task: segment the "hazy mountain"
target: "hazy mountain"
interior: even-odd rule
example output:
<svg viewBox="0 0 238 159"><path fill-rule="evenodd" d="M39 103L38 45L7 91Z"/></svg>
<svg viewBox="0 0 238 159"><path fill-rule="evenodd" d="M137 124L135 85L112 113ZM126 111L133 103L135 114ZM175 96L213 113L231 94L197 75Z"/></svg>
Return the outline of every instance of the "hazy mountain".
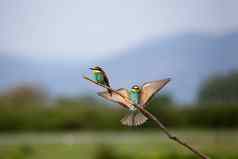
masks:
<svg viewBox="0 0 238 159"><path fill-rule="evenodd" d="M188 34L162 39L155 38L140 44L138 47L131 48L125 51L122 56L102 63L110 72L114 82L120 86L128 85L128 79L133 82L140 81L140 82L145 81L171 77L172 79L171 83L167 87L176 98L181 101L189 102L193 100L201 82L211 74L216 73L225 73L229 71L238 68L238 61L237 63L238 55L237 51L238 49L238 33L233 33L223 36L206 36L206 34Z"/></svg>
<svg viewBox="0 0 238 159"><path fill-rule="evenodd" d="M40 85L49 91L53 95L77 95L81 91L82 93L82 87L77 83L81 83L78 81L82 81L81 74L80 72L83 71L80 61L73 63L66 61L44 61L33 58L18 56L14 56L0 55L0 76L1 74L0 83L0 88L6 88L14 86L19 84L26 83L35 84Z"/></svg>
<svg viewBox="0 0 238 159"><path fill-rule="evenodd" d="M0 70L1 76L0 87L8 86L19 81L36 82L44 85L54 94L77 95L78 93L91 91L93 90L92 86L87 85L87 82L83 81L81 77L82 73L87 71L86 68L91 65L99 64L105 67L111 78L113 87L129 87L133 84L137 83L140 84L146 81L170 77L173 79L166 89L171 92L178 101L186 102L190 102L196 98L194 98L201 82L207 78L210 74L217 73L224 73L238 68L238 52L238 33L232 33L221 36L210 36L204 33L198 34L187 33L182 35L173 36L165 38L154 38L143 42L133 47L120 51L121 55L104 61L92 62L86 62L89 64L83 66L81 62L71 61L66 61L62 62L57 61L51 62L37 61L34 59L25 58L16 56L8 56L0 55Z"/></svg>

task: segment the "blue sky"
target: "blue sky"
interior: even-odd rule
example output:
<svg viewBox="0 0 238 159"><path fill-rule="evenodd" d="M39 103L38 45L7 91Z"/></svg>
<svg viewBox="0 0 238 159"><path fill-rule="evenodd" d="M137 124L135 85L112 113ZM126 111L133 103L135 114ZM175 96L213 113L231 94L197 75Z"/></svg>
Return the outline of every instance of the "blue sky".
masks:
<svg viewBox="0 0 238 159"><path fill-rule="evenodd" d="M3 54L32 56L39 58L57 59L74 58L84 60L95 60L107 58L120 54L120 50L134 45L152 37L165 37L169 35L184 32L205 32L217 34L223 34L227 32L233 31L238 28L237 9L238 1L234 0L224 1L226 0L170 0L166 1L158 0L102 0L98 1L86 0L50 0L52 1L44 0L0 0L0 53Z"/></svg>

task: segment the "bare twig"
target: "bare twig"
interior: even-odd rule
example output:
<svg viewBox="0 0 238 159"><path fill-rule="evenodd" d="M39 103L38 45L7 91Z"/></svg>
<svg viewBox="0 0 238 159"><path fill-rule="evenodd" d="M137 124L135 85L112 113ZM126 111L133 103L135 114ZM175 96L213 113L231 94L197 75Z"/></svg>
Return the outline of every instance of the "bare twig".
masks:
<svg viewBox="0 0 238 159"><path fill-rule="evenodd" d="M84 79L85 79L93 83L102 87L110 90L115 93L119 95L126 100L132 105L135 107L142 113L147 117L155 122L167 136L170 139L182 145L191 151L198 156L203 159L209 159L209 157L199 151L190 145L180 139L174 135L170 133L166 127L152 114L148 111L142 107L141 107L138 105L133 103L126 97L119 93L115 90L107 86L96 82L85 76L84 75Z"/></svg>

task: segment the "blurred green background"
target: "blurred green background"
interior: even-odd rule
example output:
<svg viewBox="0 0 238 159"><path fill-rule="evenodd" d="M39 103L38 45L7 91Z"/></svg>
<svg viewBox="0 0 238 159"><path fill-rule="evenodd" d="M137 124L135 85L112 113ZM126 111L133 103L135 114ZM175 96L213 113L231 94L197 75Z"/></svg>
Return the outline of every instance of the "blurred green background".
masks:
<svg viewBox="0 0 238 159"><path fill-rule="evenodd" d="M115 159L123 158L128 159L160 159L158 158L170 159L179 158L183 159L198 158L196 156L176 143L168 139L156 126L153 122L149 121L142 126L135 128L131 128L122 126L119 121L126 114L126 110L117 105L112 104L91 96L69 98L63 97L50 98L47 93L43 88L31 85L23 85L2 91L0 99L0 159L20 159L27 158L31 159L43 158L47 159L54 158ZM189 143L195 146L213 158L226 158L234 159L238 157L237 146L238 148L238 100L237 96L238 80L238 73L234 72L226 76L220 75L215 75L204 81L200 88L198 95L198 101L193 104L187 105L176 104L168 93L157 96L152 100L148 110L152 112L174 133Z"/></svg>

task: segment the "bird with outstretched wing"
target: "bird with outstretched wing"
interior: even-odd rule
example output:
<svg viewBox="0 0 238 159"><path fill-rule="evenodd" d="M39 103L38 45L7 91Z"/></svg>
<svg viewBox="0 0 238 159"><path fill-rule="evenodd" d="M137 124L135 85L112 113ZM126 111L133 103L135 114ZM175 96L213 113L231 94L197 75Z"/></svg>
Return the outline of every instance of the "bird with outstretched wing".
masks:
<svg viewBox="0 0 238 159"><path fill-rule="evenodd" d="M146 117L129 102L128 101L129 99L132 103L137 104L141 107L145 108L148 104L151 98L167 84L170 80L169 78L166 79L148 82L144 83L141 87L137 85L131 86L133 87L129 90L125 89L126 88L121 88L117 90L116 89L117 93L113 92L111 94L107 92L99 92L98 95L108 100L118 103L124 107L125 108L129 110L129 114L125 116L125 117L121 119L121 123L124 125L131 126L136 126L141 125L147 121L147 117Z"/></svg>

